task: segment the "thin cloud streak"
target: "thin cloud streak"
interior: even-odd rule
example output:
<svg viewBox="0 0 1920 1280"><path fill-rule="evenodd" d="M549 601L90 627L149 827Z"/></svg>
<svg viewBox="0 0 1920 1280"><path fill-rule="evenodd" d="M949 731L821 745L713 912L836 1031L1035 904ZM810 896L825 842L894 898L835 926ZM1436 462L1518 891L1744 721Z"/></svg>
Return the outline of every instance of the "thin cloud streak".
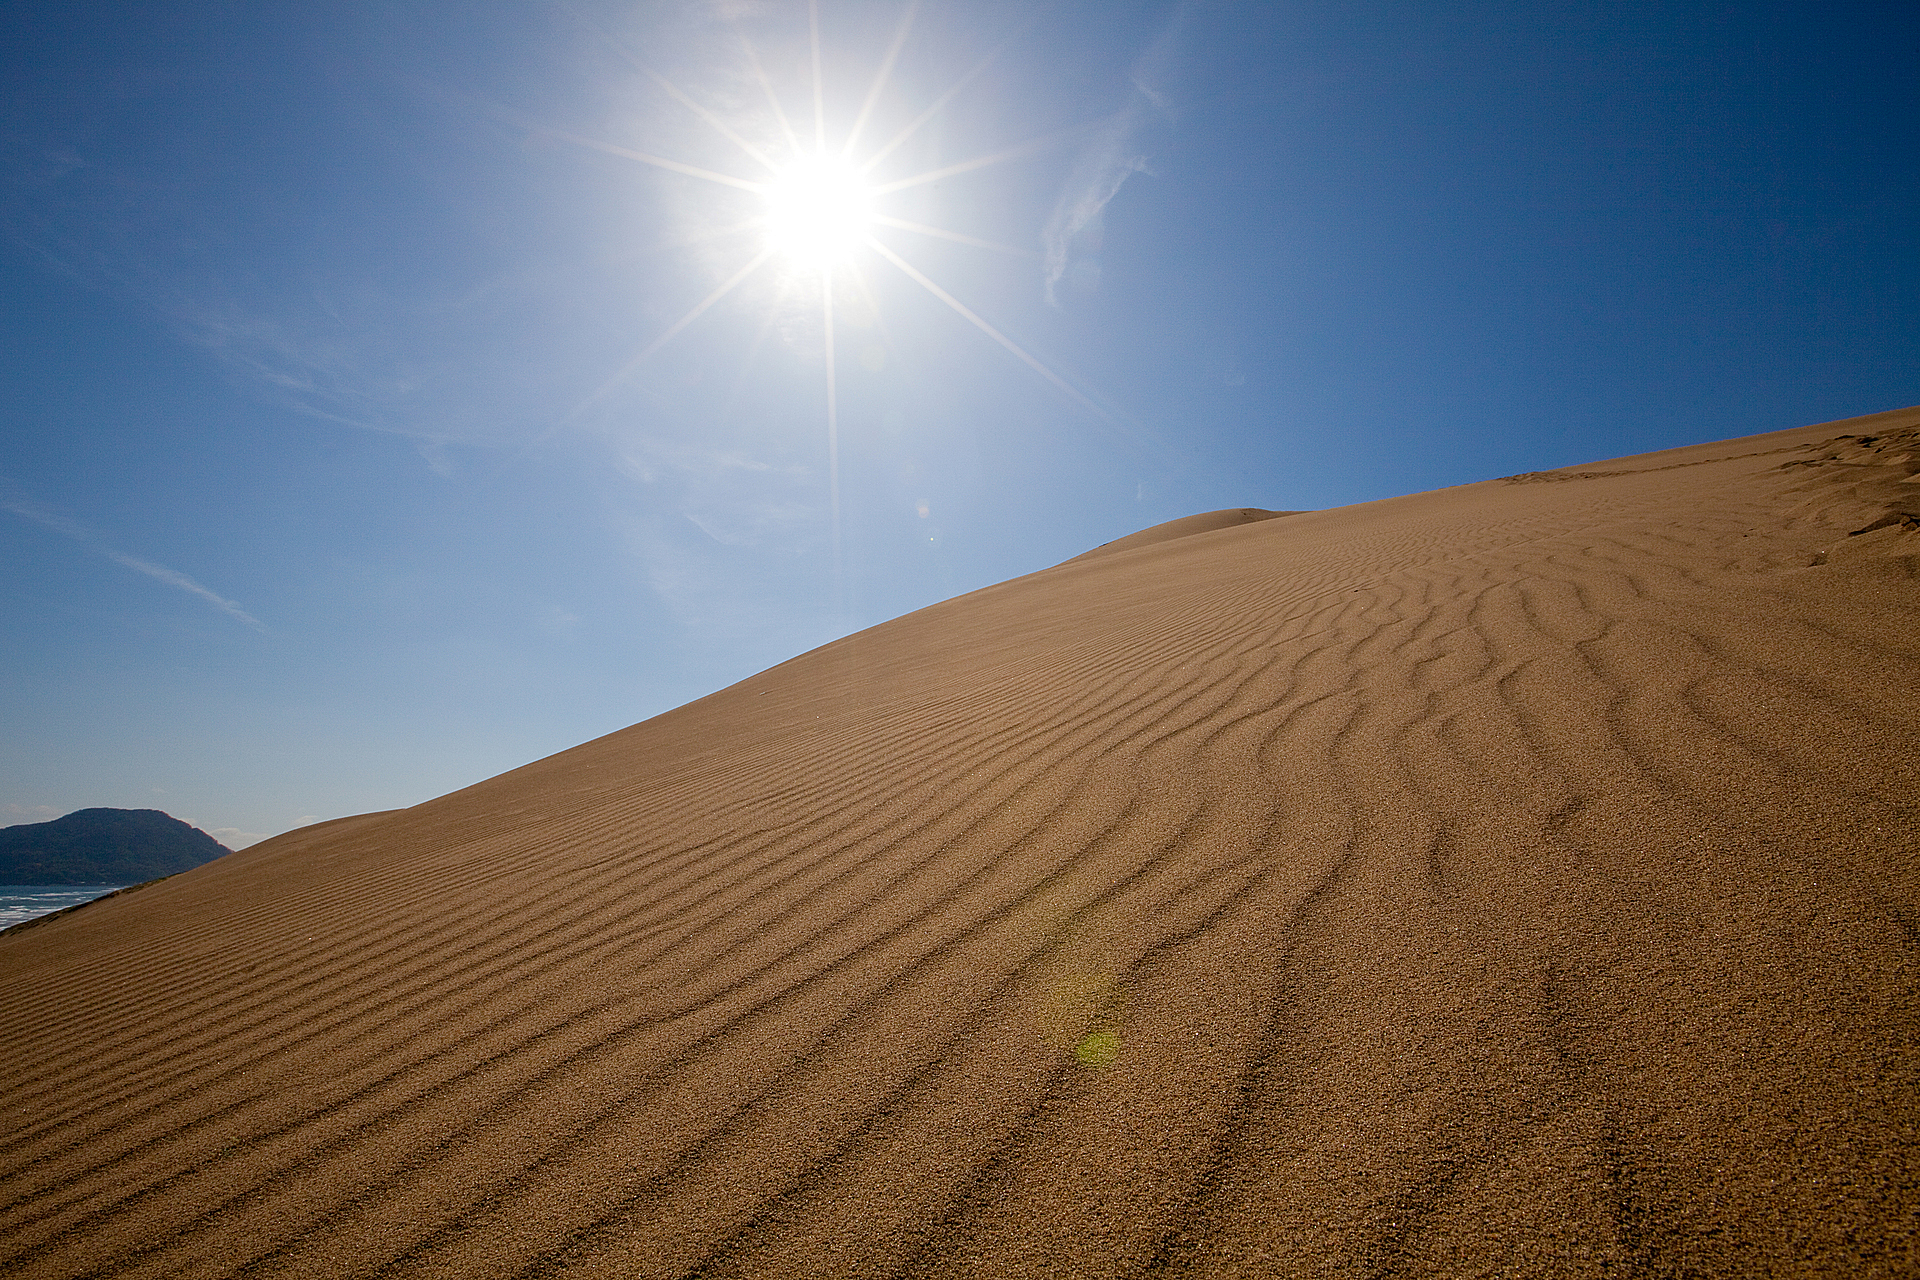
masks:
<svg viewBox="0 0 1920 1280"><path fill-rule="evenodd" d="M1166 28L1136 62L1131 75L1133 92L1127 105L1108 120L1078 161L1044 231L1044 290L1048 303L1058 306L1057 286L1070 268L1074 241L1098 224L1104 210L1132 174L1148 171L1148 158L1137 149L1136 135L1151 122L1172 115L1169 96L1153 82L1164 79L1167 64L1171 61L1174 43L1194 5L1187 3L1178 8Z"/></svg>
<svg viewBox="0 0 1920 1280"><path fill-rule="evenodd" d="M1057 286L1068 269L1072 242L1097 220L1131 174L1148 170L1146 156L1126 154L1134 124L1122 123L1108 131L1076 171L1077 182L1056 207L1044 234L1045 294L1048 303L1058 306Z"/></svg>
<svg viewBox="0 0 1920 1280"><path fill-rule="evenodd" d="M269 629L234 601L225 598L177 570L124 553L108 545L90 529L36 504L15 499L0 499L0 509L29 520L91 548L113 562L197 597L229 616L262 633Z"/></svg>

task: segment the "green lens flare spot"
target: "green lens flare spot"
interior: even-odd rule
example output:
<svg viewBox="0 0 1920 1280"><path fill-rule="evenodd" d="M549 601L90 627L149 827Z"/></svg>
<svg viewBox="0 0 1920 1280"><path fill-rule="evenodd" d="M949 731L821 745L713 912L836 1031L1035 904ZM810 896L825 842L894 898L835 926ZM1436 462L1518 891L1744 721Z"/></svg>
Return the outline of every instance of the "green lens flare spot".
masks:
<svg viewBox="0 0 1920 1280"><path fill-rule="evenodd" d="M1120 1055L1120 1038L1118 1032L1113 1030L1100 1030L1088 1034L1075 1047L1075 1056L1082 1065L1091 1068L1104 1068L1115 1062Z"/></svg>

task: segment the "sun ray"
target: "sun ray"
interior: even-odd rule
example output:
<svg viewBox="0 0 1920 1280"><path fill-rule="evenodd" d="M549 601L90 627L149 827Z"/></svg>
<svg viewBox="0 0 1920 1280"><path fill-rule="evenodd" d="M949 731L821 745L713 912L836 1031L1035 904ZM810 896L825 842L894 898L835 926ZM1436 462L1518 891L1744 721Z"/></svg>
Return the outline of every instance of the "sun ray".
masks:
<svg viewBox="0 0 1920 1280"><path fill-rule="evenodd" d="M893 41L884 58L866 98L842 146L842 156L850 157L893 71L918 11L920 0L910 0L905 8Z"/></svg>
<svg viewBox="0 0 1920 1280"><path fill-rule="evenodd" d="M767 183L724 174L548 127L539 130L548 136L577 145L708 181L749 191L758 194L765 194Z"/></svg>
<svg viewBox="0 0 1920 1280"><path fill-rule="evenodd" d="M776 121L788 141L795 157L804 153L802 144L779 100L771 81L750 42L740 33L742 48L755 75L765 94Z"/></svg>
<svg viewBox="0 0 1920 1280"><path fill-rule="evenodd" d="M704 228L688 228L644 245L650 251L666 251L691 248L740 238L758 231L763 225L763 218L757 215L734 222L714 225Z"/></svg>
<svg viewBox="0 0 1920 1280"><path fill-rule="evenodd" d="M809 29L810 33L816 154L824 155L826 151L824 108L824 94L819 27L819 0L809 0Z"/></svg>
<svg viewBox="0 0 1920 1280"><path fill-rule="evenodd" d="M672 96L742 150L747 155L769 170L778 170L776 163L719 119L715 114L692 99L664 76L643 64L636 62L636 66Z"/></svg>
<svg viewBox="0 0 1920 1280"><path fill-rule="evenodd" d="M707 310L746 280L773 255L773 249L765 248L744 267L699 302L676 322L630 359L611 377L576 407L570 417L575 416L603 397Z"/></svg>
<svg viewBox="0 0 1920 1280"><path fill-rule="evenodd" d="M875 213L871 218L873 222L899 229L1022 258L1039 259L1042 255L1038 252L973 237L940 228Z"/></svg>
<svg viewBox="0 0 1920 1280"><path fill-rule="evenodd" d="M848 264L845 269L852 277L860 298L866 309L865 313L877 321L880 315L879 303L873 292L868 275L860 262L856 260Z"/></svg>
<svg viewBox="0 0 1920 1280"><path fill-rule="evenodd" d="M956 97L969 81L986 69L998 56L1005 45L996 49L967 73L890 141L870 155L862 165L863 171L870 172L877 167L895 150L906 142Z"/></svg>
<svg viewBox="0 0 1920 1280"><path fill-rule="evenodd" d="M769 312L762 320L760 325L740 362L740 368L731 385L726 399L722 403L722 414L730 414L737 411L739 402L745 393L748 375L766 342L777 326L779 318L777 314Z"/></svg>
<svg viewBox="0 0 1920 1280"><path fill-rule="evenodd" d="M977 157L910 177L876 185L872 189L872 195L879 196L940 180L944 178L1025 157L1086 133L1089 126L1080 125L1035 138L997 152Z"/></svg>
<svg viewBox="0 0 1920 1280"><path fill-rule="evenodd" d="M752 159L772 171L777 166L765 154L742 137L712 112L695 101L670 80L638 57L626 44L601 24L563 2L560 7L595 32L626 61L657 84L676 100L693 112Z"/></svg>
<svg viewBox="0 0 1920 1280"><path fill-rule="evenodd" d="M964 87L985 70L1022 35L1040 11L1037 7L1013 32L965 74L890 141L867 158L862 167L863 171L870 172L928 123L958 95Z"/></svg>
<svg viewBox="0 0 1920 1280"><path fill-rule="evenodd" d="M909 277L1079 404L1110 425L1119 426L1111 414L1014 342L877 239L869 236L865 242Z"/></svg>
<svg viewBox="0 0 1920 1280"><path fill-rule="evenodd" d="M823 323L826 389L829 489L834 577L836 598L836 612L842 612L843 602L838 598L843 590L841 520L838 457L837 384L834 305L832 273L830 268L822 271Z"/></svg>

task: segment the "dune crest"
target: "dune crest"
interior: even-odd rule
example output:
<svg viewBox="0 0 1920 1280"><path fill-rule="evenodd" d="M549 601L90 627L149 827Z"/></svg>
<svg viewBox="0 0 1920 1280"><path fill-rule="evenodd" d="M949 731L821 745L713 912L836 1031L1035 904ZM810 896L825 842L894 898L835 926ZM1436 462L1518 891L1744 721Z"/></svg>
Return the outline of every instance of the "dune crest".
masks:
<svg viewBox="0 0 1920 1280"><path fill-rule="evenodd" d="M848 637L662 716L411 809L304 828L0 943L0 1271L21 1276L864 1276L1895 1275L1915 1272L1920 1098L1920 532L1907 524L1920 410L1903 411L1332 510L1151 532Z"/></svg>
<svg viewBox="0 0 1920 1280"><path fill-rule="evenodd" d="M1229 508L1176 519L1109 541L1064 563L1074 563L1118 552L1171 541L1176 539L1281 517L1302 514L1296 511L1276 511L1257 508Z"/></svg>

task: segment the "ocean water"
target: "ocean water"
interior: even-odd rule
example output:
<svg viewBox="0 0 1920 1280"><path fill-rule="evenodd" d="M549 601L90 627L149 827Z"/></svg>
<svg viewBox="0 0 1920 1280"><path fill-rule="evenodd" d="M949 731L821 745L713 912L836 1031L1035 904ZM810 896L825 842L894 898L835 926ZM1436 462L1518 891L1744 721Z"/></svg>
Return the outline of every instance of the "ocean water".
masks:
<svg viewBox="0 0 1920 1280"><path fill-rule="evenodd" d="M0 929L103 896L125 886L111 885L36 885L32 886L0 885Z"/></svg>

